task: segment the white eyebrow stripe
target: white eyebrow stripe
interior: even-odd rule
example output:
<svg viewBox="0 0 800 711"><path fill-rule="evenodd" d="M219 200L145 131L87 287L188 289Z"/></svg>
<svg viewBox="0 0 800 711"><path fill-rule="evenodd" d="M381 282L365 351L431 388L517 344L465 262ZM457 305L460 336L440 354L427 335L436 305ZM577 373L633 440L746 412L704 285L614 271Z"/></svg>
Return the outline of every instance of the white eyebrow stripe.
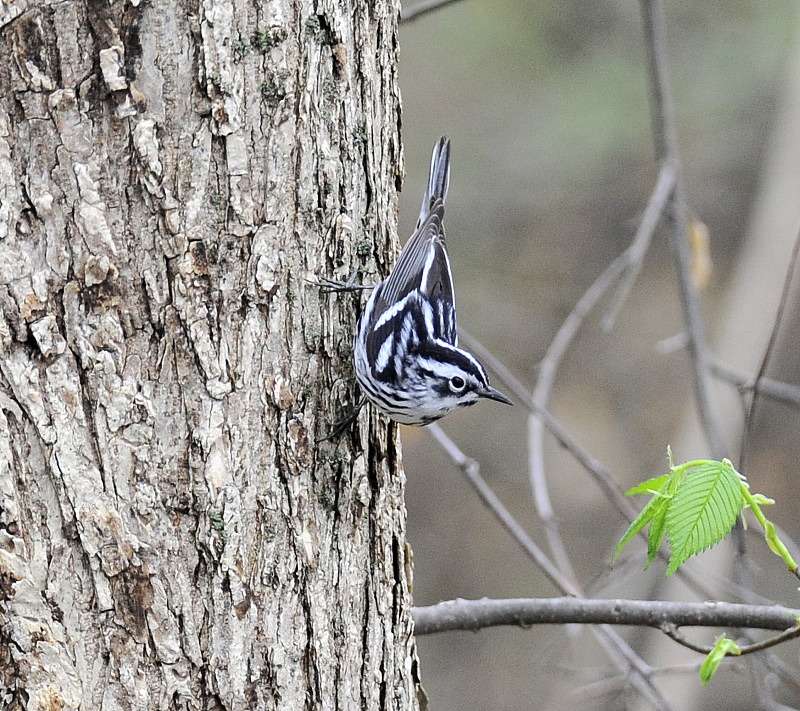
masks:
<svg viewBox="0 0 800 711"><path fill-rule="evenodd" d="M488 374L483 366L474 355L467 351L459 348L441 339L435 339L434 343L444 349L452 351L456 351L466 358L475 366L477 371L481 373L485 381L488 381Z"/></svg>

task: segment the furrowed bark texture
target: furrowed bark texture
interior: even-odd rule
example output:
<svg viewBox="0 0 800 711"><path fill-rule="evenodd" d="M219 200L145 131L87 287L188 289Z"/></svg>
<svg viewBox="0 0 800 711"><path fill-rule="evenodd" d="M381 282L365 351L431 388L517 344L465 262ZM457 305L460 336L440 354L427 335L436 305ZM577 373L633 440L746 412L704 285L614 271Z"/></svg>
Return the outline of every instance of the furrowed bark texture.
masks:
<svg viewBox="0 0 800 711"><path fill-rule="evenodd" d="M396 65L398 8L394 2L278 0L16 2L0 4L0 423L0 708L415 709L420 691L409 610L402 477L396 432L374 416L335 443L315 443L352 403L356 390L349 359L358 299L326 297L309 280L362 268L377 281L396 249L394 222L401 159Z"/></svg>

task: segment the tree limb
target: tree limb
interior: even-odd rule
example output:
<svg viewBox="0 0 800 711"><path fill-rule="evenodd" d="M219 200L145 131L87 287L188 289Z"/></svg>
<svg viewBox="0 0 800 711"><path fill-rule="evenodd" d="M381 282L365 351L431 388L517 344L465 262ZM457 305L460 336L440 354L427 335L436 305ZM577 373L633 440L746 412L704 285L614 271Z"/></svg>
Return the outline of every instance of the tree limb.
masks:
<svg viewBox="0 0 800 711"><path fill-rule="evenodd" d="M480 474L478 462L466 456L435 423L427 428L459 468L480 497L511 535L549 578L564 593L581 597L583 593L578 583L562 573L533 541L505 507ZM620 670L626 670L626 677L659 711L669 711L671 707L664 696L651 680L652 670L616 631L608 625L601 625L593 630L599 642Z"/></svg>
<svg viewBox="0 0 800 711"><path fill-rule="evenodd" d="M412 608L416 635L455 630L477 630L487 627L508 625L525 627L537 624L559 624L578 623L647 626L662 629L666 626L736 627L785 631L800 634L800 611L780 606L763 606L716 602L691 603L617 599L603 600L563 597L539 599L533 598L468 600L460 599L448 601L431 606Z"/></svg>

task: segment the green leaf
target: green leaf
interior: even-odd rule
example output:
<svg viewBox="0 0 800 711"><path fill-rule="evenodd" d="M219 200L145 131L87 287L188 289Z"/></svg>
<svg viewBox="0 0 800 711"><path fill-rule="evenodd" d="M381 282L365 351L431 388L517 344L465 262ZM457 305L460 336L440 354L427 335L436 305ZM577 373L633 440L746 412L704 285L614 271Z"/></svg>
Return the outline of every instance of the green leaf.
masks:
<svg viewBox="0 0 800 711"><path fill-rule="evenodd" d="M670 499L659 497L665 505L661 507L653 517L649 530L648 547L648 560L644 570L647 570L657 554L659 548L666 532L666 518Z"/></svg>
<svg viewBox="0 0 800 711"><path fill-rule="evenodd" d="M776 534L776 530L774 525L771 521L766 521L765 530L765 536L768 546L773 553L780 555L780 551L778 547L775 542Z"/></svg>
<svg viewBox="0 0 800 711"><path fill-rule="evenodd" d="M669 478L669 474L655 477L642 482L625 492L626 496L631 495L649 493L660 491L665 481Z"/></svg>
<svg viewBox="0 0 800 711"><path fill-rule="evenodd" d="M715 544L727 535L733 526L743 505L739 476L727 460L723 462L706 461L698 465L683 481L670 501L666 517L666 527L671 549L671 556L666 575L670 575L691 556Z"/></svg>
<svg viewBox="0 0 800 711"><path fill-rule="evenodd" d="M716 641L715 646L703 662L700 669L700 675L701 683L704 687L710 681L723 658L727 655L739 655L741 651L734 641L727 638L724 633Z"/></svg>
<svg viewBox="0 0 800 711"><path fill-rule="evenodd" d="M655 491L652 498L644 508L639 515L631 524L620 541L612 558L612 566L622 548L649 523L655 518L664 515L669 503L669 498L662 495L660 491ZM667 488L669 484L668 475L644 482L646 484L660 480L660 488ZM648 566L653 557L649 555ZM651 528L651 539L653 534Z"/></svg>

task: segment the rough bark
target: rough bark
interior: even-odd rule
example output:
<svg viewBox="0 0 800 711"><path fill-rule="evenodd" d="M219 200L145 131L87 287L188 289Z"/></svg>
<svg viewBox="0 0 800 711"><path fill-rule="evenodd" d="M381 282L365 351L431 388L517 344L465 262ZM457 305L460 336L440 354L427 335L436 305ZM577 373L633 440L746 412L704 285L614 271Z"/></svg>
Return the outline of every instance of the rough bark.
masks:
<svg viewBox="0 0 800 711"><path fill-rule="evenodd" d="M420 692L409 610L402 476L396 431L371 414L337 443L315 443L352 402L356 389L349 364L357 298L327 298L308 280L361 267L374 279L386 269L396 245L394 225L400 164L396 2L221 1L16 2L0 5L0 402L0 708L415 709Z"/></svg>

